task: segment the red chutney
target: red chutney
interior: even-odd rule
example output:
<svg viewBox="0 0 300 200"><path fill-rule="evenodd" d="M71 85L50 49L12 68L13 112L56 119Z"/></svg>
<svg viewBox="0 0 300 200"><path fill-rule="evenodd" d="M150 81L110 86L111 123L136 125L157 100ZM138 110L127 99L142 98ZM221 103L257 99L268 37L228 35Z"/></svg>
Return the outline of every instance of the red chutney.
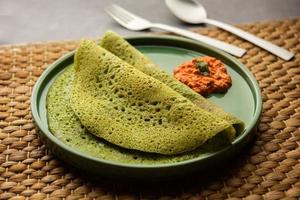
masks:
<svg viewBox="0 0 300 200"><path fill-rule="evenodd" d="M219 60L213 57L206 56L204 57L199 57L192 60L184 63L177 67L174 71L174 77L178 80L190 87L190 88L204 96L212 93L225 92L229 89L232 84L231 76L228 74L224 64ZM204 63L207 71L207 73L201 72L198 65L196 65L200 62Z"/></svg>

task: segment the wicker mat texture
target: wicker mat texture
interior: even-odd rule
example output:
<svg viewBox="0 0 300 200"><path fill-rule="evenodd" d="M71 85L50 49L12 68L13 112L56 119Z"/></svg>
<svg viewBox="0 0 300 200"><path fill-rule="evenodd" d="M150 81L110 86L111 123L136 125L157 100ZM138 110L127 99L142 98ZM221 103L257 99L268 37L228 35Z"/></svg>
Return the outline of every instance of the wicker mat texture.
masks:
<svg viewBox="0 0 300 200"><path fill-rule="evenodd" d="M241 199L249 200L262 199L270 200L281 199L300 199L300 72L300 18L287 20L238 25L243 29L288 49L296 54L293 60L286 62L247 42L217 28L207 28L195 29L195 31L236 45L248 49L247 54L240 60L253 72L261 87L263 100L263 111L258 130L258 135L253 143L246 148L240 155L221 170L204 175L198 174L192 177L172 182L139 184L108 180L100 177L91 177L59 160L48 151L37 136L37 131L30 112L30 98L32 87L45 68L62 55L76 48L78 41L52 42L21 45L12 45L0 46L0 180L0 199L99 199L103 200L116 199L120 200L141 199Z"/></svg>

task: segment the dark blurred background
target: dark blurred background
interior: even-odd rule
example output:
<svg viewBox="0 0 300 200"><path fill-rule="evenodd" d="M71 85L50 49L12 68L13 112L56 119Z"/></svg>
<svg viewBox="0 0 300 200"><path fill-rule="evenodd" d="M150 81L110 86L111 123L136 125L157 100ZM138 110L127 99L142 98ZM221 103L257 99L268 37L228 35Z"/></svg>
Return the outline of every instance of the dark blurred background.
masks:
<svg viewBox="0 0 300 200"><path fill-rule="evenodd" d="M116 24L103 10L104 7L112 3L116 3L133 12L152 21L164 23L184 28L193 27L177 20L170 12L165 5L163 0L150 0L146 1L136 0L0 0L0 44L23 43L38 41L59 40L67 40L78 39L84 37L91 37L95 38L99 36L106 30L111 29L126 35L139 34L128 31ZM290 18L300 16L300 0L199 0L207 9L209 17L232 24L268 20Z"/></svg>

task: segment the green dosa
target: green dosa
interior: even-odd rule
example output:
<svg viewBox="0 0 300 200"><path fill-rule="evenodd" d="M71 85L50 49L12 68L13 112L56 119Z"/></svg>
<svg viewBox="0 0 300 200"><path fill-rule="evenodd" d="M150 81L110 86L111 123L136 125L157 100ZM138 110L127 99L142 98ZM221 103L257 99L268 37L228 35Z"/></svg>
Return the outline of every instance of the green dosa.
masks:
<svg viewBox="0 0 300 200"><path fill-rule="evenodd" d="M228 122L209 112L199 107L160 81L140 71L91 41L85 40L80 45L75 54L75 77L73 81L73 86L71 90L70 104L73 110L83 125L93 134L121 147L154 153L170 155L177 154L195 149L216 135L231 127Z"/></svg>
<svg viewBox="0 0 300 200"><path fill-rule="evenodd" d="M206 99L194 91L171 76L166 73L148 58L134 47L131 45L124 39L116 33L111 31L107 31L101 39L100 42L100 46L104 48L114 54L128 63L146 74L151 76L164 83L170 87L174 90L190 100L194 103L201 108L206 110L222 118L231 124L232 124L236 131L233 130L233 127L231 130L227 130L229 135L231 135L232 139L236 137L236 132L239 133L244 129L244 123L233 115L226 112L221 108Z"/></svg>
<svg viewBox="0 0 300 200"><path fill-rule="evenodd" d="M166 163L174 163L195 158L200 158L210 154L219 150L230 144L227 139L223 134L219 134L211 139L199 148L189 152L171 156L147 153L121 148L93 135L87 131L75 114L69 104L70 100L70 90L71 90L75 72L74 66L71 65L64 70L56 79L50 88L47 97L47 112L48 126L51 132L60 140L67 145L76 150L88 155L106 160L114 161L120 163L145 164L150 164L152 165Z"/></svg>

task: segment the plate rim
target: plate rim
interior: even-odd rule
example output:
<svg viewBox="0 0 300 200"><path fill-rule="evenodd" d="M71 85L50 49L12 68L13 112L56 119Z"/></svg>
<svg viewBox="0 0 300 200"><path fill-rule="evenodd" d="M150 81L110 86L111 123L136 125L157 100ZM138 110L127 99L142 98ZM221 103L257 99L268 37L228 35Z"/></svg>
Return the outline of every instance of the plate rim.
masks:
<svg viewBox="0 0 300 200"><path fill-rule="evenodd" d="M182 161L171 163L147 164L143 164L123 163L111 160L104 159L95 157L87 154L83 152L77 150L67 145L60 140L52 134L50 130L44 124L41 120L39 116L38 99L39 99L40 87L45 80L46 77L58 66L63 62L74 55L75 50L67 53L59 58L54 62L48 66L46 70L42 73L36 82L33 88L31 98L31 110L34 121L44 136L45 136L53 143L66 151L81 157L100 163L111 165L115 167L137 168L142 169L150 169L165 168L176 167L184 165L191 164L199 162L203 162L208 159L212 159L216 156L222 154L228 150L233 148L244 140L251 133L252 129L256 127L258 121L262 111L262 101L260 88L254 76L250 70L242 63L232 56L222 51L203 43L180 37L176 36L164 35L144 35L125 37L130 43L133 41L138 42L146 39L163 40L172 40L199 46L217 54L228 60L238 66L244 71L252 85L255 92L254 99L256 104L253 119L249 125L249 129L246 130L235 139L230 146L228 146L216 152L211 153L209 156L199 157Z"/></svg>

